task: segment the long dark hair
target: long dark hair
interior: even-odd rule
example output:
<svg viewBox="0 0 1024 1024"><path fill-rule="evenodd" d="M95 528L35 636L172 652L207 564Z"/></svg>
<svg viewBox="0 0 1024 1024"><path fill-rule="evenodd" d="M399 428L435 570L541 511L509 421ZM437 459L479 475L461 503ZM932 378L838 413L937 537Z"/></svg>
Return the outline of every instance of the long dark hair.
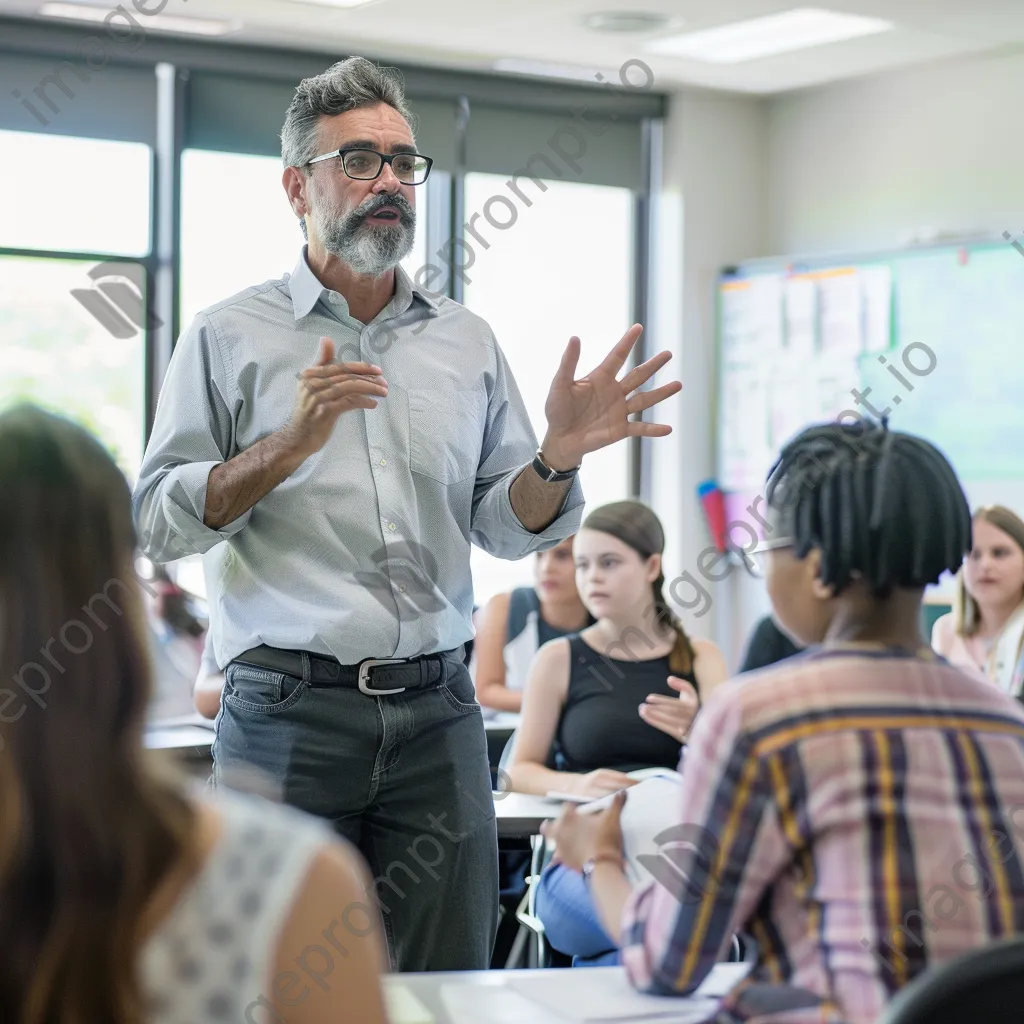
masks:
<svg viewBox="0 0 1024 1024"><path fill-rule="evenodd" d="M663 555L665 542L663 528L657 516L649 506L637 500L625 500L600 506L584 518L580 528L599 531L613 536L637 552L645 561L654 554ZM652 584L655 620L661 630L672 629L677 637L668 657L671 672L677 676L691 675L695 656L692 645L681 623L673 613L663 595L664 574L663 570Z"/></svg>
<svg viewBox="0 0 1024 1024"><path fill-rule="evenodd" d="M0 867L0 1020L14 1024L141 1024L145 1013L135 966L142 936L143 913L160 883L179 867L194 870L193 843L196 812L177 783L144 762L143 731L151 684L144 618L133 562L135 542L127 482L100 444L79 426L30 406L19 406L0 417L0 679L13 681L0 694Z"/></svg>

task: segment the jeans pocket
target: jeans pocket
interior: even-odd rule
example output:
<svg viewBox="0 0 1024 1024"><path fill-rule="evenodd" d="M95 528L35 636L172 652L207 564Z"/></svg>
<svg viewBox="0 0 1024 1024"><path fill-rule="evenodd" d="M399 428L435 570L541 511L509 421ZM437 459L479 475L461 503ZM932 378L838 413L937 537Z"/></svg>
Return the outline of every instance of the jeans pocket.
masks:
<svg viewBox="0 0 1024 1024"><path fill-rule="evenodd" d="M301 678L238 662L228 665L223 702L238 710L259 714L271 714L283 711L295 705L309 687Z"/></svg>
<svg viewBox="0 0 1024 1024"><path fill-rule="evenodd" d="M481 708L476 699L474 686L468 672L463 670L459 667L454 669L446 665L446 675L444 680L437 688L444 699L455 711L466 714L474 712L480 712Z"/></svg>

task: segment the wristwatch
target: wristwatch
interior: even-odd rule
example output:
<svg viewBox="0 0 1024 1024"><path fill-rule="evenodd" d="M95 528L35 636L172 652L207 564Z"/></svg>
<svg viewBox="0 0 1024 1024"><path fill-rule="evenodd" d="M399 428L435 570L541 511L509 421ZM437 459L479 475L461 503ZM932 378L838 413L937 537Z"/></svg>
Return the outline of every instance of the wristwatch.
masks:
<svg viewBox="0 0 1024 1024"><path fill-rule="evenodd" d="M555 470L550 467L544 462L541 449L538 449L531 466L544 482L557 482L571 479L577 474L581 467L580 464L570 469L562 471Z"/></svg>
<svg viewBox="0 0 1024 1024"><path fill-rule="evenodd" d="M615 854L609 851L597 853L595 856L587 860L582 866L582 874L585 881L589 880L597 864L604 862L613 863L621 869L624 863L624 858L620 855Z"/></svg>

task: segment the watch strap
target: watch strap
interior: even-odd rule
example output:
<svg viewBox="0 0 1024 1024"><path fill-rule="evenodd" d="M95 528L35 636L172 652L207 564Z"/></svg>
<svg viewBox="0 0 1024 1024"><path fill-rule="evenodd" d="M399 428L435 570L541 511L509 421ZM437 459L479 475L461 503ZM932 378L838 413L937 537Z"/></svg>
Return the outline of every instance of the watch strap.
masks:
<svg viewBox="0 0 1024 1024"><path fill-rule="evenodd" d="M560 471L551 468L544 462L540 448L538 450L532 462L532 466L535 472L546 482L557 482L572 479L578 472L581 467L578 465L568 470Z"/></svg>

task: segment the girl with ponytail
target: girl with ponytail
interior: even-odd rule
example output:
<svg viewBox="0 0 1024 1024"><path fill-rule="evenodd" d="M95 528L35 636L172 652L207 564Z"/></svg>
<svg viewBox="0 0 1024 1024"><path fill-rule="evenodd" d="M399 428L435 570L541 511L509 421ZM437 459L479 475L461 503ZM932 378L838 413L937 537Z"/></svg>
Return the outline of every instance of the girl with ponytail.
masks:
<svg viewBox="0 0 1024 1024"><path fill-rule="evenodd" d="M632 784L629 771L652 767L675 768L700 703L727 675L724 658L712 642L689 638L662 595L664 535L659 519L649 507L638 501L620 501L600 507L585 518L574 544L577 589L596 623L573 635L548 642L539 650L531 666L524 695L522 717L509 770L514 790L542 794L555 789L595 798Z"/></svg>

